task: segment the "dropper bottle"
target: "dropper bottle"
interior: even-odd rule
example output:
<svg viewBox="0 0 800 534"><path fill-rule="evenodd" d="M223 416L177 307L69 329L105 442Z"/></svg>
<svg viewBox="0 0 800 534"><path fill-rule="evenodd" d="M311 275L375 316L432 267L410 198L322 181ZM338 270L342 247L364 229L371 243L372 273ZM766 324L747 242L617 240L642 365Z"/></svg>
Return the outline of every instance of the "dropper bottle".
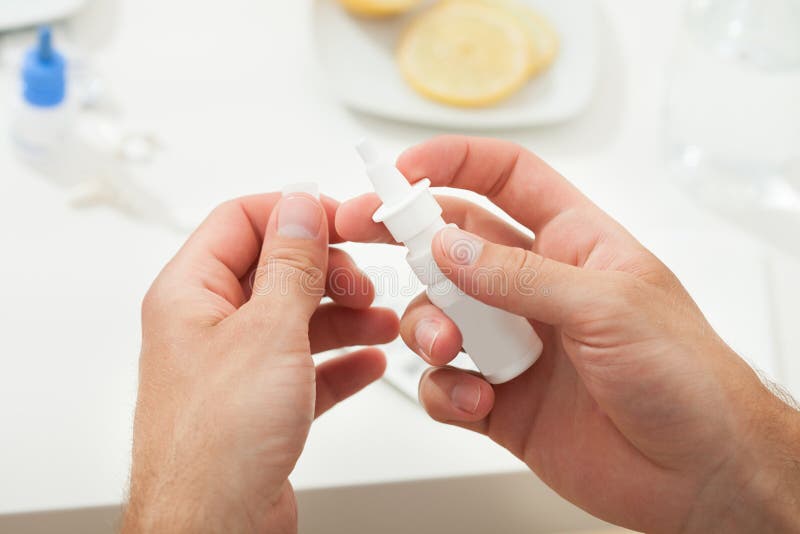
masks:
<svg viewBox="0 0 800 534"><path fill-rule="evenodd" d="M37 41L25 54L20 72L21 86L11 125L11 134L17 156L39 175L64 188L70 193L70 204L78 208L96 205L109 205L136 219L165 226L184 235L188 230L158 197L136 183L119 153L122 148L122 135L109 134L109 125L115 131L114 124L93 122L81 114L77 98L72 94L68 59L55 48L51 29L46 26L39 29Z"/></svg>
<svg viewBox="0 0 800 534"><path fill-rule="evenodd" d="M74 120L75 114L67 94L67 62L64 56L55 49L50 27L43 27L39 30L37 43L25 55L20 74L22 83L21 98L14 111L11 134L16 145L18 154L29 164L43 171L45 175L61 182L72 182L71 173L64 169L63 157Z"/></svg>
<svg viewBox="0 0 800 534"><path fill-rule="evenodd" d="M366 166L367 173L382 204L373 217L374 221L385 225L396 241L403 243L408 250L407 261L416 275L427 288L427 294L431 302L443 311L461 331L464 350L489 382L493 384L505 383L522 374L534 364L541 354L544 345L527 319L485 304L465 294L442 273L435 261L431 249L433 237L447 225L441 216L442 209L430 191L430 181L425 179L412 186L392 163L385 160L371 143L363 139L356 148Z"/></svg>

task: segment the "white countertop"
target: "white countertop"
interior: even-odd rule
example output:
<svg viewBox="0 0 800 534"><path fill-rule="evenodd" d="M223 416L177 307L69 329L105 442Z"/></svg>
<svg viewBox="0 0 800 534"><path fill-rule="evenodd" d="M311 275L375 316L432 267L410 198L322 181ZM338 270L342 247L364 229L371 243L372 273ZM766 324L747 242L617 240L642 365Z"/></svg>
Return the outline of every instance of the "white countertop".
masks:
<svg viewBox="0 0 800 534"><path fill-rule="evenodd" d="M139 341L139 302L148 285L185 237L138 223L105 208L79 212L66 206L65 195L15 162L5 138L0 135L0 296L4 302L0 316L0 513L110 505L122 501L127 479ZM325 193L343 199L363 192L364 182L351 141L367 134L394 152L439 132L353 114L339 106L316 67L310 36L310 2L107 0L69 26L69 35L93 51L95 62L108 80L131 128L157 132L166 147L153 166L141 169L142 180L194 224L218 202L237 195L279 189L285 182L317 180ZM677 187L663 164L659 131L667 62L673 45L679 2L605 0L600 34L601 74L596 98L583 117L561 126L503 133L539 153L673 265L727 340L771 373L800 392L800 364L789 358L800 346L793 324L797 316L798 266L724 220L701 209ZM431 422L419 407L380 382L316 422L292 481L300 489L519 470L519 462L484 438ZM11 101L14 73L0 66L0 102ZM729 255L736 266L721 274L719 256ZM0 109L0 126L7 124L7 110Z"/></svg>

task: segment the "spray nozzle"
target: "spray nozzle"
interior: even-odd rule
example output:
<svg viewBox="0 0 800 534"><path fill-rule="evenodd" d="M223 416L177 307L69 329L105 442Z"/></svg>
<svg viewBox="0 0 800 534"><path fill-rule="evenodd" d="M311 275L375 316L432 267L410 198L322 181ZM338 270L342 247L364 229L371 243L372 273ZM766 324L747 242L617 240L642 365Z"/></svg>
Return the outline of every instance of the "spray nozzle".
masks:
<svg viewBox="0 0 800 534"><path fill-rule="evenodd" d="M412 193L413 189L406 179L396 168L393 164L386 162L375 145L366 139L363 139L356 144L356 149L367 167L367 173L375 191L383 203L391 205L404 200Z"/></svg>
<svg viewBox="0 0 800 534"><path fill-rule="evenodd" d="M381 161L380 153L376 146L372 142L365 138L361 138L357 143L355 148L366 165L373 165Z"/></svg>

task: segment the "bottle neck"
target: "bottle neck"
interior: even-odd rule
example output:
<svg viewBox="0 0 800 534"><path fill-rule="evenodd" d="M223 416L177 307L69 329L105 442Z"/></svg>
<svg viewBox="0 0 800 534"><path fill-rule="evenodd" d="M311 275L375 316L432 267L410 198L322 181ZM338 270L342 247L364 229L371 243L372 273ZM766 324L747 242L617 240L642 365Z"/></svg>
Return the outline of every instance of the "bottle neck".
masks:
<svg viewBox="0 0 800 534"><path fill-rule="evenodd" d="M414 255L430 251L433 240L435 236L442 228L446 227L446 222L440 217L436 217L438 218L434 221L420 233L410 238L404 243L409 251L409 254Z"/></svg>

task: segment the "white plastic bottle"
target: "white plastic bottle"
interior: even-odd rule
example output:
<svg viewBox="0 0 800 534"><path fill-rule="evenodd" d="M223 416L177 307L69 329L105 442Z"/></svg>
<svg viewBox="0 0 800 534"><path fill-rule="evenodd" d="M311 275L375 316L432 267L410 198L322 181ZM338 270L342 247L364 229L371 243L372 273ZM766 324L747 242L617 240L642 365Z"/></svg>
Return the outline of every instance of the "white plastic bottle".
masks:
<svg viewBox="0 0 800 534"><path fill-rule="evenodd" d="M432 303L441 309L461 329L463 348L487 380L494 384L505 383L519 376L532 366L541 355L543 344L527 319L487 305L465 294L443 274L435 262L431 250L432 239L446 224L441 215L443 211L429 190L430 182L426 178L412 187L394 165L383 159L373 145L363 140L356 147L366 165L367 173L375 190L383 204L373 216L375 222L384 223L396 241L404 243L408 250L407 261L421 282L427 286L427 294Z"/></svg>

